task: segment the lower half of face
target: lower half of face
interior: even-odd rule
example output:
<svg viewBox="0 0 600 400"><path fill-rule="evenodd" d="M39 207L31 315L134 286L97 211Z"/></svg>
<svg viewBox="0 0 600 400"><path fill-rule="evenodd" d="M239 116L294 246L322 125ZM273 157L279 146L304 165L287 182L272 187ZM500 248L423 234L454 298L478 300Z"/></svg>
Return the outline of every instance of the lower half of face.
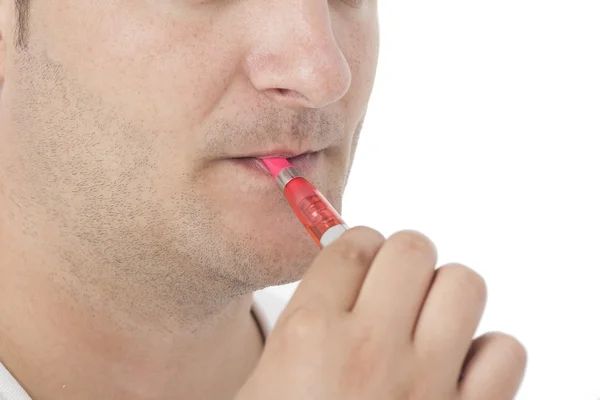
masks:
<svg viewBox="0 0 600 400"><path fill-rule="evenodd" d="M224 157L198 161L189 149L172 147L172 142L163 142L164 134L115 118L114 112L106 113L110 106L96 111L91 119L85 116L56 121L56 113L44 121L46 128L52 127L52 132L20 131L9 148L20 150L3 156L2 169L14 172L5 183L13 204L18 204L24 221L38 227L30 231L61 253L81 280L95 281L100 273L106 282L121 281L113 296L126 287L153 288L157 290L190 292L213 281L227 282L227 290L241 293L299 280L318 253L318 247L293 212L275 181L253 157ZM339 145L290 159L331 203L336 209L341 210L342 197L350 164L351 143L346 141ZM172 282L173 286L159 287L166 282ZM350 138L356 133L344 132ZM96 126L101 119L107 123Z"/></svg>
<svg viewBox="0 0 600 400"><path fill-rule="evenodd" d="M377 55L377 31L374 11L362 11L343 1L313 2L303 8L272 7L272 1L242 2L238 5L191 7L182 2L141 11L120 2L66 1L58 8L53 0L48 5L32 2L30 45L15 64L14 82L7 75L4 98L11 103L10 126L2 163L12 183L15 200L57 238L55 245L77 265L76 274L103 275L107 281L116 277L129 286L153 287L158 291L176 290L190 294L201 284L226 281L229 290L244 292L300 279L319 249L297 219L273 179L258 167L251 157L309 150L309 154L291 160L338 210L341 206L342 195L373 82ZM246 19L258 15L287 23L268 27ZM344 90L342 83L326 85L349 71L353 77ZM263 7L265 11L238 9L232 7ZM326 77L314 72L320 64Z"/></svg>

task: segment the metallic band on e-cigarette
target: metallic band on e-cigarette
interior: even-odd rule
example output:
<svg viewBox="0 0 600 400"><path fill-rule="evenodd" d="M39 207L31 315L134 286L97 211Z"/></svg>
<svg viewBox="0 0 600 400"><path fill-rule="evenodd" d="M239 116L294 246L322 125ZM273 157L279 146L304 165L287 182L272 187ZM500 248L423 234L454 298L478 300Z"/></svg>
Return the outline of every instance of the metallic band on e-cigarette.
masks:
<svg viewBox="0 0 600 400"><path fill-rule="evenodd" d="M283 190L288 183L293 179L299 177L303 177L302 173L295 167L287 167L278 173L276 181L280 189Z"/></svg>
<svg viewBox="0 0 600 400"><path fill-rule="evenodd" d="M321 250L327 246L342 235L345 232L350 228L345 224L340 224L332 227L327 230L323 235L320 240L320 244Z"/></svg>

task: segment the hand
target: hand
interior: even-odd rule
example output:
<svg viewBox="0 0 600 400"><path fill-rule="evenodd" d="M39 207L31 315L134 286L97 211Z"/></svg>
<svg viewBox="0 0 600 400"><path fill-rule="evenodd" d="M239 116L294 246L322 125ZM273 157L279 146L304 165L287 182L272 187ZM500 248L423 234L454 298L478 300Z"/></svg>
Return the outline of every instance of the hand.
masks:
<svg viewBox="0 0 600 400"><path fill-rule="evenodd" d="M433 243L420 233L409 231L400 232L387 239L373 229L358 227L350 230L320 253L305 276L267 341L263 354L254 372L238 394L236 400L512 400L522 382L526 361L526 350L516 339L501 333L489 334L472 340L485 306L486 288L483 279L469 268L456 264L445 265L436 270L437 254Z"/></svg>

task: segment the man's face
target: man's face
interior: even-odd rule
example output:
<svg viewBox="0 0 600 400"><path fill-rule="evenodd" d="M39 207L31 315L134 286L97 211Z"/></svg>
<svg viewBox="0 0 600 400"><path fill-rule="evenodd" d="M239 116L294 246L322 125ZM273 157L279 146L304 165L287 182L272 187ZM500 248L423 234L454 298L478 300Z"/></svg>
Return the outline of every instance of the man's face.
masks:
<svg viewBox="0 0 600 400"><path fill-rule="evenodd" d="M173 287L183 291L212 275L233 283L240 291L298 280L318 251L271 178L245 157L318 152L293 162L338 209L373 84L378 52L377 0L32 0L30 14L28 47L21 51L13 47L14 4L0 0L4 53L0 53L0 72L4 80L0 101L0 174L2 207L12 208L23 231L52 253L71 263L75 274L118 277L132 284L158 280L172 282Z"/></svg>

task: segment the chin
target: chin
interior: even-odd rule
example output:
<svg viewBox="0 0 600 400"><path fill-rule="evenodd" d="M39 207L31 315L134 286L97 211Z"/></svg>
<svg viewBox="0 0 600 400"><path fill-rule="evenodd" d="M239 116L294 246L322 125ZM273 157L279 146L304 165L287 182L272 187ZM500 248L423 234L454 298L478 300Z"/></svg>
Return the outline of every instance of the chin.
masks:
<svg viewBox="0 0 600 400"><path fill-rule="evenodd" d="M242 197L222 196L218 204L211 204L210 211L203 213L191 213L187 224L180 229L194 228L182 237L193 240L185 243L184 248L193 249L194 264L203 269L208 268L217 279L229 282L228 286L236 293L245 293L273 286L295 282L301 279L319 254L320 249L296 217L283 197L277 192Z"/></svg>
<svg viewBox="0 0 600 400"><path fill-rule="evenodd" d="M319 253L320 249L310 237L306 231L301 227L298 231L288 235L280 235L276 238L272 238L272 242L263 248L269 249L263 258L265 262L261 273L263 281L263 286L269 286L286 284L300 280L312 264Z"/></svg>
<svg viewBox="0 0 600 400"><path fill-rule="evenodd" d="M236 280L238 285L247 286L247 291L255 291L271 286L276 286L295 282L301 279L319 253L319 248L300 224L296 227L276 231L270 230L237 236L229 244L229 250L225 257L229 258L228 262L222 264L227 270L221 272Z"/></svg>

